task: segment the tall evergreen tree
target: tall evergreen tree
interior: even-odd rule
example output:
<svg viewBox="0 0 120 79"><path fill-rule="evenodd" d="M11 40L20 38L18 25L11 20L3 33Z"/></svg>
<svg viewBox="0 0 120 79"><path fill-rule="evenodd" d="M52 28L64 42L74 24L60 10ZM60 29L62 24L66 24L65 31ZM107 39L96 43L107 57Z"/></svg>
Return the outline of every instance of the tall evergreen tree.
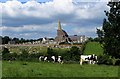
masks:
<svg viewBox="0 0 120 79"><path fill-rule="evenodd" d="M110 11L105 11L105 13L107 17L105 20L104 18L103 25L102 29L97 29L97 33L100 40L100 42L104 49L104 53L111 56L116 58L120 58L120 1L116 2L109 2L108 5L110 7Z"/></svg>

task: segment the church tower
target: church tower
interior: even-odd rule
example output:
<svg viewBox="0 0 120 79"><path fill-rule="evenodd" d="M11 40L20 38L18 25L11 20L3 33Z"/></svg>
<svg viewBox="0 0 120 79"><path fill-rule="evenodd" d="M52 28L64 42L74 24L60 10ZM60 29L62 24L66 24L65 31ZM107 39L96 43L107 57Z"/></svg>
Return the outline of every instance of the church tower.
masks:
<svg viewBox="0 0 120 79"><path fill-rule="evenodd" d="M70 42L71 41L67 33L61 28L61 24L60 20L58 20L58 24L57 35L55 39L55 41L59 43L64 42Z"/></svg>
<svg viewBox="0 0 120 79"><path fill-rule="evenodd" d="M58 20L58 30L62 30L60 20Z"/></svg>

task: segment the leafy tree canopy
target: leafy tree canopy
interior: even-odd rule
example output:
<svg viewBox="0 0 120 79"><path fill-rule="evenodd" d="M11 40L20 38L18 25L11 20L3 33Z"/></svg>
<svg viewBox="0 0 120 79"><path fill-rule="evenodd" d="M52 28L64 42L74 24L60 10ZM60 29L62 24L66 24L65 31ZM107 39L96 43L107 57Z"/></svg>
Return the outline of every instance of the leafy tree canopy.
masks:
<svg viewBox="0 0 120 79"><path fill-rule="evenodd" d="M109 2L108 5L110 8L110 10L109 11L105 11L105 13L107 17L107 18L104 19L102 29L97 29L98 38L100 39L99 41L102 45L104 49L104 53L111 56L116 58L120 58L120 1L116 2Z"/></svg>

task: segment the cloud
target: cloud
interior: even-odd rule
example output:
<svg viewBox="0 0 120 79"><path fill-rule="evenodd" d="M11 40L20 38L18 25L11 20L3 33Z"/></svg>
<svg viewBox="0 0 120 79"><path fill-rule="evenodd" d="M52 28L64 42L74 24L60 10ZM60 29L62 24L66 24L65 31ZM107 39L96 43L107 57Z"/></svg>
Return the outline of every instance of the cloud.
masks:
<svg viewBox="0 0 120 79"><path fill-rule="evenodd" d="M0 27L0 30L4 31L1 33L4 35L10 35L11 36L12 34L12 38L13 37L17 36L18 37L22 36L26 38L26 37L30 37L31 35L31 38L38 38L48 36L49 37L53 37L53 34L57 34L56 33L57 26L56 28L57 24L55 23L51 23L53 24L41 25L25 25L21 27L22 26L18 27L10 27L4 26ZM40 37L37 37L38 36Z"/></svg>
<svg viewBox="0 0 120 79"><path fill-rule="evenodd" d="M37 37L39 35L34 36L34 33L38 33L41 36L45 36L43 35L50 36L50 35L54 37L56 36L56 30L58 19L60 19L63 24L63 27L70 32L72 31L76 31L76 33L81 34L87 34L88 31L90 34L89 30L85 30L86 29L92 28L91 29L91 30L98 26L100 26L102 23L103 18L105 17L104 13L104 9L105 10L109 8L105 5L108 3L104 2L99 2L101 3L95 2L76 2L73 0L62 0L64 1L58 0L54 0L49 2L41 3L38 2L33 0L32 1L28 1L25 3L24 4L19 1L15 0L11 0L13 1L8 1L4 3L0 3L0 6L2 6L2 8L0 8L0 14L2 14L2 18L0 20L2 19L2 25L0 28L1 29L3 30L3 35L7 35L11 33L15 33L18 34L18 37L21 37L20 34L24 37L28 36L29 35L28 39L29 38ZM77 28L82 29L78 31L76 30L74 30ZM83 30L84 30L84 33L82 32Z"/></svg>

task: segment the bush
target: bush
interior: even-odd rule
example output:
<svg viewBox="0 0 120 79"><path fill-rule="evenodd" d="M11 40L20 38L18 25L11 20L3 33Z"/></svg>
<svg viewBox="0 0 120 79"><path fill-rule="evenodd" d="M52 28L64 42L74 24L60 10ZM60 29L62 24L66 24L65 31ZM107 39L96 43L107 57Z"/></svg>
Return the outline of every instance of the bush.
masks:
<svg viewBox="0 0 120 79"><path fill-rule="evenodd" d="M120 59L118 59L117 61L116 59L115 65L120 65Z"/></svg>
<svg viewBox="0 0 120 79"><path fill-rule="evenodd" d="M69 52L69 51L65 52L63 55L63 59L64 61L68 61L72 59L70 58L71 56Z"/></svg>
<svg viewBox="0 0 120 79"><path fill-rule="evenodd" d="M111 65L115 65L115 59L108 55L102 55L98 56L98 64L102 64Z"/></svg>
<svg viewBox="0 0 120 79"><path fill-rule="evenodd" d="M27 61L29 56L28 51L24 49L22 49L22 54L19 55L19 60L23 61L23 60Z"/></svg>
<svg viewBox="0 0 120 79"><path fill-rule="evenodd" d="M54 55L55 57L55 54L52 48L47 48L47 55L49 56L53 56Z"/></svg>
<svg viewBox="0 0 120 79"><path fill-rule="evenodd" d="M70 54L70 60L77 61L79 61L80 55L81 54L82 54L79 48L75 46L71 47L69 52Z"/></svg>
<svg viewBox="0 0 120 79"><path fill-rule="evenodd" d="M11 60L12 58L11 54L9 53L7 53L2 56L2 60Z"/></svg>
<svg viewBox="0 0 120 79"><path fill-rule="evenodd" d="M11 52L7 49L9 48L3 48L2 55L3 57L6 53L7 54Z"/></svg>

